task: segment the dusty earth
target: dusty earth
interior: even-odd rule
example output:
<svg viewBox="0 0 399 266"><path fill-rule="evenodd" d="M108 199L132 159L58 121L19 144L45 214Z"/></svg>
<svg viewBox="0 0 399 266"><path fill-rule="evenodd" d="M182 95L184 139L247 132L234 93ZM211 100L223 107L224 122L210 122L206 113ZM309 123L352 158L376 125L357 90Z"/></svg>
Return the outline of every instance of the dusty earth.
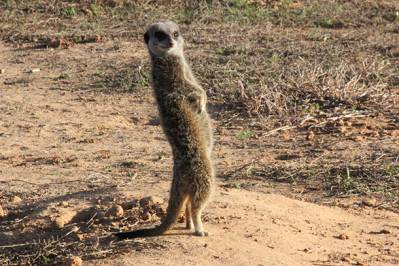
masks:
<svg viewBox="0 0 399 266"><path fill-rule="evenodd" d="M33 49L0 44L0 92L0 205L7 214L0 218L0 263L4 265L25 263L40 264L58 264L73 254L80 256L86 265L373 265L399 265L399 216L395 210L395 201L380 202L378 195L331 197L300 184L274 180L272 172L252 170L252 165L300 164L323 165L325 159L333 165L338 159L369 157L378 160L383 157L394 158L398 153L397 130L380 118L379 130L389 130L389 137L368 135L359 139L334 137L322 135L316 137L322 147L330 137L328 149L316 150L313 137L307 132L292 130L277 134L260 134L250 140L242 140L236 136L243 129L217 117L219 110L213 105L210 109L214 122L216 143L214 156L218 172L218 188L205 214L205 225L210 233L210 237L198 238L181 229L184 223L178 223L175 229L166 236L115 243L109 236L111 232L152 225L158 222L166 205L161 201L144 207L138 203L141 198L151 195L167 200L171 169L171 156L169 147L159 125L156 108L150 90L112 93L94 89L80 77L87 75L98 78L99 85L115 77L97 71L98 65L116 61L123 67L132 62L144 66L147 59L143 44L137 42L110 42L75 45L67 49ZM124 213L109 213L109 209L116 205L122 206ZM130 69L136 74L143 70L139 69Z"/></svg>

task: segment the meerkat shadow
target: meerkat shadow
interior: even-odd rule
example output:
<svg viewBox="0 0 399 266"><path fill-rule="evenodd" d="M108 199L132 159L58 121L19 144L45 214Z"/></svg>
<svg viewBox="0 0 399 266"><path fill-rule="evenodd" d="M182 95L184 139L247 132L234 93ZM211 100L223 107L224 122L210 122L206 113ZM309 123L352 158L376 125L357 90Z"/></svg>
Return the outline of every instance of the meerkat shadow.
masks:
<svg viewBox="0 0 399 266"><path fill-rule="evenodd" d="M170 236L194 236L196 235L192 232L185 232L180 231L176 232L169 232L165 233L162 235L160 236L167 236L165 237ZM175 229L173 230L183 230L181 229L173 228Z"/></svg>
<svg viewBox="0 0 399 266"><path fill-rule="evenodd" d="M188 228L184 226L177 226L172 228L174 229L172 230L188 230L190 229L186 229Z"/></svg>

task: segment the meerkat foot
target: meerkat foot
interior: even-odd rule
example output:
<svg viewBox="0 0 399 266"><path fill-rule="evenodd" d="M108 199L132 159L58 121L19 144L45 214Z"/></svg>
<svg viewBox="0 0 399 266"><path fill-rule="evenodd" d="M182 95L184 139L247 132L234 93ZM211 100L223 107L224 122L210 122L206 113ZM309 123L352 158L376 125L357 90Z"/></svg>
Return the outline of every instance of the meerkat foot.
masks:
<svg viewBox="0 0 399 266"><path fill-rule="evenodd" d="M205 237L209 236L209 233L205 231L195 231L194 235L196 236Z"/></svg>

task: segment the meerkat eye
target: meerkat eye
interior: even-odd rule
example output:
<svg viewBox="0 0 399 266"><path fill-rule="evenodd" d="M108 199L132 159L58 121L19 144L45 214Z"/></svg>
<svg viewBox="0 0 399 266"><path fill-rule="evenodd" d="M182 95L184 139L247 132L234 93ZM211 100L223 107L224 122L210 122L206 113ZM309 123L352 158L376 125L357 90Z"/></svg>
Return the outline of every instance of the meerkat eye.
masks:
<svg viewBox="0 0 399 266"><path fill-rule="evenodd" d="M174 39L175 38L178 38L179 36L179 32L177 31L176 30L173 34Z"/></svg>
<svg viewBox="0 0 399 266"><path fill-rule="evenodd" d="M168 39L168 35L165 33L161 31L156 31L158 32L155 32L154 36L160 41L162 42L163 41L167 39Z"/></svg>

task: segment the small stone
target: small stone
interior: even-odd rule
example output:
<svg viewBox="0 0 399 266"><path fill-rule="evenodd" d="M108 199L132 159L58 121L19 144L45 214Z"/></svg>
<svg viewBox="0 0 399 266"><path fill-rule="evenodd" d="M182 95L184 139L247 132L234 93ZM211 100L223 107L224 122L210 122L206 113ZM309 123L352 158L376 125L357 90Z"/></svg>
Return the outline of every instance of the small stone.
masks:
<svg viewBox="0 0 399 266"><path fill-rule="evenodd" d="M106 212L106 216L111 217L122 217L124 215L124 211L122 207L122 206L116 204L114 205Z"/></svg>
<svg viewBox="0 0 399 266"><path fill-rule="evenodd" d="M349 236L347 234L343 233L337 236L337 238L341 240L345 240L349 239Z"/></svg>
<svg viewBox="0 0 399 266"><path fill-rule="evenodd" d="M5 69L0 69L0 74L4 74L5 73Z"/></svg>
<svg viewBox="0 0 399 266"><path fill-rule="evenodd" d="M165 203L163 202L165 201L161 198L156 196L149 196L142 198L140 201L140 205L143 207L157 204L158 205Z"/></svg>
<svg viewBox="0 0 399 266"><path fill-rule="evenodd" d="M0 218L2 218L6 216L7 214L7 213L0 205Z"/></svg>
<svg viewBox="0 0 399 266"><path fill-rule="evenodd" d="M60 229L64 228L65 224L65 223L64 219L63 219L59 217L55 219L54 220L53 222L55 227L59 229Z"/></svg>
<svg viewBox="0 0 399 266"><path fill-rule="evenodd" d="M313 131L309 131L307 137L305 138L309 141L313 141L315 138L315 133Z"/></svg>
<svg viewBox="0 0 399 266"><path fill-rule="evenodd" d="M75 234L76 237L78 241L83 241L84 239L84 234Z"/></svg>
<svg viewBox="0 0 399 266"><path fill-rule="evenodd" d="M377 200L373 197L369 198L367 198L362 200L362 204L369 207L375 207L377 204Z"/></svg>
<svg viewBox="0 0 399 266"><path fill-rule="evenodd" d="M11 200L12 203L17 204L22 202L22 199L20 197L16 196L14 196Z"/></svg>
<svg viewBox="0 0 399 266"><path fill-rule="evenodd" d="M81 258L77 256L74 256L66 260L63 264L63 266L82 266L83 264L83 262Z"/></svg>
<svg viewBox="0 0 399 266"><path fill-rule="evenodd" d="M69 203L65 201L63 201L59 203L59 206L64 207L68 207L69 205Z"/></svg>
<svg viewBox="0 0 399 266"><path fill-rule="evenodd" d="M40 68L34 68L30 70L30 73L35 73L40 72Z"/></svg>

